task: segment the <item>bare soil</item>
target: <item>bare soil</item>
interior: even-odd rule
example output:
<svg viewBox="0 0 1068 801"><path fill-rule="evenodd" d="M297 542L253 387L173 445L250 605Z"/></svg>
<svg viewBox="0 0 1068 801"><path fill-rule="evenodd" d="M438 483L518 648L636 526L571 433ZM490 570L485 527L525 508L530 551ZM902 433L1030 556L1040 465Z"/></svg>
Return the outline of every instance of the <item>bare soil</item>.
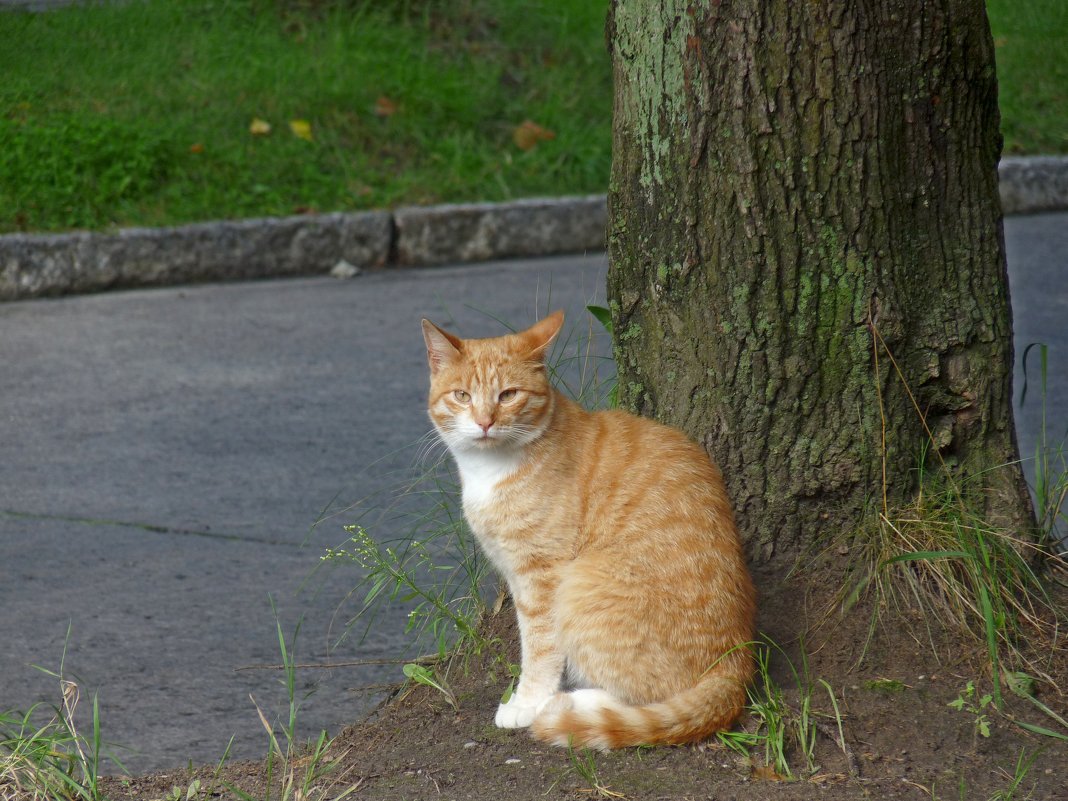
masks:
<svg viewBox="0 0 1068 801"><path fill-rule="evenodd" d="M636 800L683 799L750 801L809 799L1025 799L1068 801L1068 743L1024 731L1013 720L1057 728L1028 701L1007 692L1004 712L985 708L991 734L981 737L975 714L948 706L971 679L982 693L990 690L990 675L984 664L985 647L914 619L880 631L868 642L871 610L858 609L843 617L834 615L817 627L831 601L818 576L809 574L803 582L766 569L754 575L762 594L759 629L781 645L797 671L801 671L803 641L812 685L811 702L817 725L814 769L807 768L796 744L790 750L793 777L784 777L765 765L760 749L747 760L715 741L696 746L630 749L592 756L595 778L575 767L588 756L546 746L523 734L494 728L494 711L509 681L507 663L519 661L513 612L507 607L484 626L492 644L477 654L460 655L438 668L459 700L455 710L438 690L418 685L400 689L367 720L338 734L323 764L329 767L306 798L335 798L348 790L353 799L589 799L619 797ZM200 777L200 798L238 798L228 785L259 799L269 796L264 764L235 762L216 777L214 766L105 781L105 792L116 801L160 799ZM1064 717L1068 704L1068 661L1065 651L1045 643L1033 654L1047 676L1035 686L1039 699ZM773 652L771 673L792 709L799 709L801 692L785 656ZM1021 757L1035 760L1012 796L1013 774ZM845 738L843 749L829 693L818 678L834 688ZM1068 609L1068 592L1055 598L1061 609ZM277 771L269 797L278 799ZM753 720L742 719L741 728L753 728Z"/></svg>

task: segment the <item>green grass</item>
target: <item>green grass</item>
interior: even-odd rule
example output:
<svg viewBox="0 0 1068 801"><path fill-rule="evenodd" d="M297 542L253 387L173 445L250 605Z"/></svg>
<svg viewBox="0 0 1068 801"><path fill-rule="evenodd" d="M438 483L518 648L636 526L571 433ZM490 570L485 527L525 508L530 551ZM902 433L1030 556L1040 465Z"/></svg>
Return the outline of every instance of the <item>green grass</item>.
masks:
<svg viewBox="0 0 1068 801"><path fill-rule="evenodd" d="M987 0L988 15L994 37L1005 154L1068 153L1068 5L1062 0L1028 0L1022 3L1011 0Z"/></svg>
<svg viewBox="0 0 1068 801"><path fill-rule="evenodd" d="M588 786L582 792L602 798L627 798L624 794L614 791L603 783L598 771L595 754L588 749L583 748L576 751L569 743L567 750L568 759L570 764L568 770Z"/></svg>
<svg viewBox="0 0 1068 801"><path fill-rule="evenodd" d="M263 801L302 801L314 797L322 798L327 795L321 785L336 765L325 757L332 742L325 730L321 730L316 738L305 743L298 738L298 714L303 701L309 697L297 698L295 649L303 618L297 623L291 638L287 642L273 598L269 599L276 621L276 627L288 704L286 720L273 725L254 698L250 695L268 739ZM227 784L227 789L242 801L258 801L257 797L236 786ZM333 798L338 801L355 791L356 787L351 787ZM220 773L226 758L225 754L216 773ZM182 801L180 796L173 801Z"/></svg>
<svg viewBox="0 0 1068 801"><path fill-rule="evenodd" d="M1028 355L1033 351L1037 352L1038 364L1037 373L1041 424L1034 454L1029 462L1032 479L1031 486L1034 493L1035 511L1040 531L1044 533L1049 546L1056 550L1056 543L1068 539L1068 459L1065 437L1059 441L1051 434L1047 412L1048 346L1043 343L1030 343L1022 353L1023 383L1020 396L1020 407L1024 407L1028 394L1028 388L1033 382L1028 366Z"/></svg>
<svg viewBox="0 0 1068 801"><path fill-rule="evenodd" d="M584 0L200 0L151 1L67 8L46 14L0 13L0 232L94 229L416 204L603 192L608 184L611 143L611 69L603 38L607 3ZM990 0L989 10L996 41L1007 152L1068 152L1068 7L1059 0L1034 0L1025 6ZM512 136L527 119L555 134L524 151ZM294 119L310 123L311 142L291 132ZM253 119L270 124L267 136L250 133Z"/></svg>
<svg viewBox="0 0 1068 801"><path fill-rule="evenodd" d="M780 646L764 634L759 640L747 645L753 648L757 667L755 679L747 689L748 697L746 727L717 732L718 742L747 759L756 775L779 781L791 781L814 774L818 769L815 754L818 717L835 722L836 742L848 759L853 759L845 739L838 700L831 685L822 678L813 680L803 642L800 643L800 669ZM771 676L772 659L784 662L792 681L789 688L794 701L790 703L785 692ZM817 683L822 686L830 701L831 712L816 712L813 703ZM754 756L763 749L762 767Z"/></svg>
<svg viewBox="0 0 1068 801"><path fill-rule="evenodd" d="M0 13L0 231L167 224L209 219L427 203L603 191L608 179L610 136L610 75L603 35L604 7L581 0L549 2L502 0L327 2L297 4L256 0L149 2L71 8L46 14ZM556 135L525 151L513 140L514 129L528 119ZM310 123L312 141L295 136L289 127L294 119ZM271 124L268 136L249 133L254 118Z"/></svg>
<svg viewBox="0 0 1068 801"><path fill-rule="evenodd" d="M26 799L34 801L99 801L103 798L99 785L103 756L108 755L122 771L122 764L109 752L102 738L101 715L97 696L93 694L87 733L76 721L82 686L66 674L64 668L71 631L69 625L58 672L39 667L40 671L58 681L61 702L50 705L38 703L25 712L14 710L0 712L0 799Z"/></svg>
<svg viewBox="0 0 1068 801"><path fill-rule="evenodd" d="M874 591L877 600L871 626L872 633L880 622L897 625L908 617L903 610L919 609L926 627L935 621L954 627L963 634L985 644L995 704L1002 709L1001 670L1025 658L1018 645L1040 636L1057 638L1056 615L1042 579L1033 564L1042 556L1041 548L1033 542L989 523L969 506L966 496L949 477L925 470L921 464L921 489L909 506L882 512L869 526L856 533L854 574L846 582L853 589L843 605L847 610L866 592ZM932 639L931 652L937 652Z"/></svg>
<svg viewBox="0 0 1068 801"><path fill-rule="evenodd" d="M999 767L997 771L1007 782L1005 787L997 790L987 798L987 801L1028 801L1033 798L1033 789L1024 789L1023 785L1028 778L1041 751L1036 750L1028 754L1025 749L1021 749L1011 773ZM955 781L956 786L950 790L948 795L943 795L936 782L929 789L919 785L915 785L928 793L932 801L950 801L955 798L961 801L978 798L970 792L962 773Z"/></svg>

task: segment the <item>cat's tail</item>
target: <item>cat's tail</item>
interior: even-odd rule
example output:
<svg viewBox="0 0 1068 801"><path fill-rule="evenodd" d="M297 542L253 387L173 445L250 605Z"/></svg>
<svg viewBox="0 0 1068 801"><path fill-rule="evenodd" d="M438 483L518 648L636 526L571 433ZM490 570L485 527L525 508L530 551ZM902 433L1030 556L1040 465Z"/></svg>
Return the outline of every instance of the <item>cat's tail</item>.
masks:
<svg viewBox="0 0 1068 801"><path fill-rule="evenodd" d="M627 705L601 689L586 689L557 693L545 705L531 725L531 732L538 739L555 745L593 748L603 750L641 745L678 744L700 741L732 725L742 712L746 701L745 680L710 671L691 688L661 702L638 706Z"/></svg>

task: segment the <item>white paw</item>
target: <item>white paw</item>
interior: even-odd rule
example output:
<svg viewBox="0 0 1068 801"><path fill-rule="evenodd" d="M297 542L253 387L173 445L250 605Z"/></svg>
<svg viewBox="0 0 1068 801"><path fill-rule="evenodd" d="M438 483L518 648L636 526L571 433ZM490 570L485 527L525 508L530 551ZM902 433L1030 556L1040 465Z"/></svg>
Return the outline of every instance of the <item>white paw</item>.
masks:
<svg viewBox="0 0 1068 801"><path fill-rule="evenodd" d="M499 705L495 718L496 727L511 729L529 727L548 698L520 699L514 696L508 703L503 703Z"/></svg>

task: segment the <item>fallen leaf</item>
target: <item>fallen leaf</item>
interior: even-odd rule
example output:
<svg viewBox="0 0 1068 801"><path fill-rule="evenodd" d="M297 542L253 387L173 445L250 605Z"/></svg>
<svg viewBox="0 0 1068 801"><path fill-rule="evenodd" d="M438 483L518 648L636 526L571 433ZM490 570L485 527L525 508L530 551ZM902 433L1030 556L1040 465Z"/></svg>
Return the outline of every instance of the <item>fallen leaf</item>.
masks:
<svg viewBox="0 0 1068 801"><path fill-rule="evenodd" d="M312 131L311 125L308 121L301 119L297 119L289 121L289 126L292 133L296 137L310 142L314 141Z"/></svg>
<svg viewBox="0 0 1068 801"><path fill-rule="evenodd" d="M189 153L197 154L202 153L205 149L203 143L195 143L189 146Z"/></svg>
<svg viewBox="0 0 1068 801"><path fill-rule="evenodd" d="M249 127L249 133L255 136L265 136L271 133L272 128L269 122L259 118L253 118Z"/></svg>
<svg viewBox="0 0 1068 801"><path fill-rule="evenodd" d="M771 766L763 765L753 765L751 772L751 777L758 780L778 782L786 781L788 778L780 774Z"/></svg>
<svg viewBox="0 0 1068 801"><path fill-rule="evenodd" d="M541 141L546 141L555 139L556 134L552 131L537 124L530 120L526 120L513 130L513 139L517 147L524 151L528 151L532 149Z"/></svg>
<svg viewBox="0 0 1068 801"><path fill-rule="evenodd" d="M388 97L383 95L378 97L375 102L374 113L380 117L387 118L393 115L397 112L398 108L395 102Z"/></svg>
<svg viewBox="0 0 1068 801"><path fill-rule="evenodd" d="M836 773L835 774L827 773L810 776L808 780L813 783L822 785L834 782L837 783L847 781L848 778L846 774Z"/></svg>

